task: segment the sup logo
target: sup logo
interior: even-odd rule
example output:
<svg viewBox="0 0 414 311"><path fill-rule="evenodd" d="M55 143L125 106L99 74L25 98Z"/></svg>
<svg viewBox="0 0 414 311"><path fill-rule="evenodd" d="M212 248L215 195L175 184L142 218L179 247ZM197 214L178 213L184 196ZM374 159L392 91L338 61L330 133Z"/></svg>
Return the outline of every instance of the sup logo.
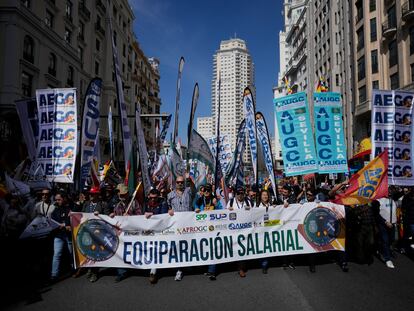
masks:
<svg viewBox="0 0 414 311"><path fill-rule="evenodd" d="M325 208L315 208L309 212L305 218L304 223L304 230L307 240L317 246L324 246L329 244L339 236L340 230L340 222L337 216L334 212L329 209Z"/></svg>
<svg viewBox="0 0 414 311"><path fill-rule="evenodd" d="M87 221L80 226L76 239L78 248L82 255L93 261L104 261L109 259L115 254L119 244L119 240L114 228L102 220L93 219Z"/></svg>

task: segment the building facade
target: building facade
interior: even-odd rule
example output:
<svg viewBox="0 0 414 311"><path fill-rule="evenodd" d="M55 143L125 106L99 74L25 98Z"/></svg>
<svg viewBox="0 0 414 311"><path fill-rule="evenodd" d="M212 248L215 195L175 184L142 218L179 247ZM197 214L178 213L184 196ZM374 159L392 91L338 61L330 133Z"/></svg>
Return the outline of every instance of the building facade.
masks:
<svg viewBox="0 0 414 311"><path fill-rule="evenodd" d="M249 52L245 41L237 38L221 41L219 50L217 50L213 57L213 74L211 90L212 106L212 134L215 135L215 133L218 111L219 95L221 104L220 117L220 135L228 135L232 150L234 150L239 126L244 118L243 101L243 90L248 86L251 90L255 100L254 64ZM245 163L250 163L250 151L247 147L244 159ZM219 79L221 79L221 92L219 93Z"/></svg>
<svg viewBox="0 0 414 311"><path fill-rule="evenodd" d="M116 158L122 161L122 145L118 112L119 106L117 102L111 36L108 20L112 19L114 40L118 51L120 71L122 77L125 100L129 115L133 116L138 102L142 104L142 113L159 112L160 106L158 81L159 73L140 50L132 30L134 15L127 0L110 0L110 8L107 1L101 0L58 1L54 0L3 0L0 7L0 43L3 51L0 60L0 124L2 145L12 142L19 147L13 149L12 155L15 161L3 161L14 164L17 158L16 153L20 153L20 159L24 158L21 135L19 122L14 105L15 100L34 97L36 89L73 87L77 87L78 113L80 121L83 104L83 99L90 80L96 76L103 79L103 88L100 113L102 117L99 131L104 159L109 157L109 136L106 117L111 105L114 118L113 122ZM147 124L146 137L150 144L155 128ZM132 116L128 121L133 134L135 123Z"/></svg>
<svg viewBox="0 0 414 311"><path fill-rule="evenodd" d="M354 132L356 144L371 135L371 98L373 89L395 90L399 89L414 90L414 1L403 0L399 1L385 0L371 0L367 1L353 0L351 6L352 11L353 39L353 46L354 88Z"/></svg>
<svg viewBox="0 0 414 311"><path fill-rule="evenodd" d="M313 96L320 77L323 77L332 92L338 92L342 94L345 137L347 145L348 156L352 155L353 150L352 115L353 100L352 65L351 58L352 54L352 40L349 20L351 15L348 1L310 0L286 0L284 6L285 28L279 35L280 51L280 68L278 86L273 89L274 98L283 96L285 92L284 78L286 78L295 91L307 93L311 118L313 123Z"/></svg>
<svg viewBox="0 0 414 311"><path fill-rule="evenodd" d="M214 135L212 129L213 129L212 124L212 117L198 117L197 120L197 131L206 141Z"/></svg>

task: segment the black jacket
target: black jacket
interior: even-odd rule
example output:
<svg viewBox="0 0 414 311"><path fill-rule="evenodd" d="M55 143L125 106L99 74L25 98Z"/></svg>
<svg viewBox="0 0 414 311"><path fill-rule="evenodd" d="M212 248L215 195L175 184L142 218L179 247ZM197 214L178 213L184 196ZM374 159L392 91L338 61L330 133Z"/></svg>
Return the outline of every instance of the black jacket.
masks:
<svg viewBox="0 0 414 311"><path fill-rule="evenodd" d="M70 226L70 218L69 213L70 215L70 210L69 206L65 205L66 206L56 206L56 207L52 213L51 216L52 219L61 224L65 224L65 226ZM70 236L70 231L67 231L66 228L60 228L55 231L55 236L57 237L61 237Z"/></svg>
<svg viewBox="0 0 414 311"><path fill-rule="evenodd" d="M414 224L414 197L411 193L409 194L404 196L402 200L402 204L401 206L403 214L403 221L405 225L407 225Z"/></svg>

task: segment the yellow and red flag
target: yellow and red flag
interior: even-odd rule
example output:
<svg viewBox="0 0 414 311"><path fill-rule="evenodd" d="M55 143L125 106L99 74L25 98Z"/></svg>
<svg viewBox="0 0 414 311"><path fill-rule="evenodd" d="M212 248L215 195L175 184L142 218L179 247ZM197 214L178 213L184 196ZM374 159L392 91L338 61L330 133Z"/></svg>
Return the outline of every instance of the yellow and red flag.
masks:
<svg viewBox="0 0 414 311"><path fill-rule="evenodd" d="M328 92L329 90L329 88L326 81L324 77L320 77L316 88L316 92L319 93L324 92Z"/></svg>
<svg viewBox="0 0 414 311"><path fill-rule="evenodd" d="M363 205L380 198L388 196L388 150L386 149L367 165L355 174L349 181L349 187L343 194L338 194L333 202L337 204L348 205Z"/></svg>

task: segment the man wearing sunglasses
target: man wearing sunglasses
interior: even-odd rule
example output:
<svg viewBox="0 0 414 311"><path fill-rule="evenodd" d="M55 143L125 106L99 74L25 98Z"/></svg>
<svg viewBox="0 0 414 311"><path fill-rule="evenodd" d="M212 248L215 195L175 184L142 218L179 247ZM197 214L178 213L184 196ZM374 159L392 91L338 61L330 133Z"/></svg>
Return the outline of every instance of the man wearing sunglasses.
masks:
<svg viewBox="0 0 414 311"><path fill-rule="evenodd" d="M36 204L35 206L33 218L40 215L50 218L56 206L52 203L51 198L51 193L50 189L44 188L46 189L42 189L41 194L41 201Z"/></svg>
<svg viewBox="0 0 414 311"><path fill-rule="evenodd" d="M170 216L173 216L175 212L184 212L192 210L193 194L193 187L186 187L185 180L184 176L177 176L175 183L176 185L175 190L169 193L167 198L168 208L168 212ZM181 281L184 273L180 270L178 270L175 277L175 281ZM188 178L188 182L187 184L191 183L191 179Z"/></svg>

